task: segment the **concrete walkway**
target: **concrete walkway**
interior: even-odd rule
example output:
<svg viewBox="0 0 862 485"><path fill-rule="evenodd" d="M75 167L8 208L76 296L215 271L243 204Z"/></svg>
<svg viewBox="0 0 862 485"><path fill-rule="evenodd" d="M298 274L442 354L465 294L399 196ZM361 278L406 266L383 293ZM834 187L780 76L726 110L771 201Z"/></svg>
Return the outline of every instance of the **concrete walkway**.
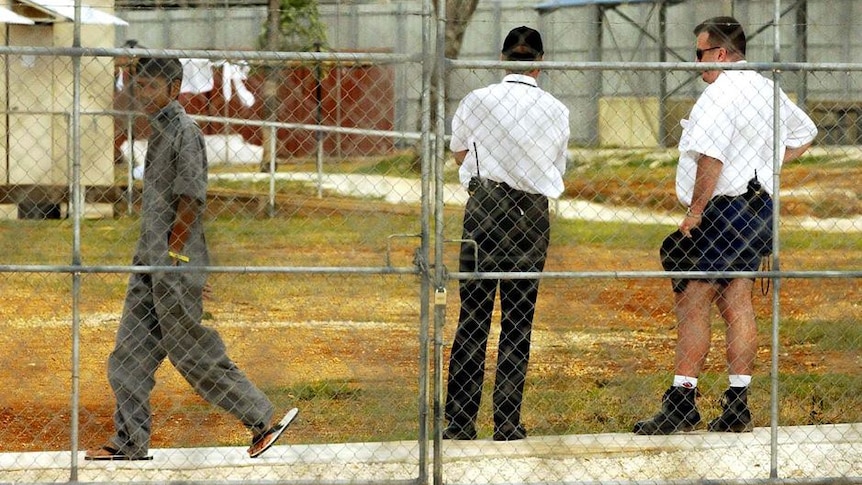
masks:
<svg viewBox="0 0 862 485"><path fill-rule="evenodd" d="M757 428L753 432L739 435L710 433L703 431L667 436L646 437L627 434L606 434L530 437L523 441L504 443L489 440L443 442L443 477L446 484L548 483L553 482L710 479L719 480L754 480L770 478L770 428ZM259 481L380 483L388 481L410 482L418 477L419 447L416 441L308 445L290 444L289 431L282 442L257 460L248 459L244 447L152 449L153 460L136 462L89 462L79 458L78 481L111 483L135 481L159 482L176 481L188 482L218 480L255 482ZM840 478L846 483L862 483L862 423L778 428L777 476L797 480ZM72 459L68 452L36 452L32 453L0 453L0 483L67 482Z"/></svg>

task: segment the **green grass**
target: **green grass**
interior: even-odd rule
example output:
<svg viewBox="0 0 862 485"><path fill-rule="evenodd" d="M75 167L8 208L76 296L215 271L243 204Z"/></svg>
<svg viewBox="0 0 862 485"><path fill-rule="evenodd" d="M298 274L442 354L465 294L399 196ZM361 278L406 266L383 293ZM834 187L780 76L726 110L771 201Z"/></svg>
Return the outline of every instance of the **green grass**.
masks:
<svg viewBox="0 0 862 485"><path fill-rule="evenodd" d="M575 220L566 220L557 218L552 223L552 244L573 246L590 245L600 246L615 249L635 249L658 248L663 238L674 229L668 226L604 222L594 222Z"/></svg>
<svg viewBox="0 0 862 485"><path fill-rule="evenodd" d="M780 234L780 240L781 248L788 250L809 250L813 251L826 250L847 251L839 256L842 263L847 258L859 258L860 249L862 249L862 232L849 232L845 233L833 232L823 232L782 228ZM836 264L840 261L832 261ZM857 269L860 264L856 264Z"/></svg>
<svg viewBox="0 0 862 485"><path fill-rule="evenodd" d="M270 252L258 253L261 248L274 250L294 246L335 245L384 254L389 234L417 234L422 228L414 216L382 213L371 214L329 213L321 211L320 217L295 217L284 219L257 219L223 216L207 221L207 234L213 254L218 257L218 264L235 264L252 265L272 265ZM4 253L0 264L70 264L72 247L72 225L70 220L50 221L8 221L0 221L0 246L15 249ZM674 227L670 226L554 219L551 242L555 246L594 246L617 250L640 249L652 251ZM139 223L136 217L122 217L114 220L85 220L81 226L81 243L83 262L88 265L127 264L130 260L138 234ZM784 229L781 234L781 248L782 252L840 250L840 262L843 267L861 262L862 233L815 233L811 231ZM457 237L460 232L460 219L447 221L447 237ZM410 239L397 243L418 246L418 240ZM452 245L444 245L444 249L454 250ZM290 251L284 255L290 261Z"/></svg>
<svg viewBox="0 0 862 485"><path fill-rule="evenodd" d="M301 409L300 418L305 426L315 430L306 441L313 443L350 442L368 442L382 440L399 440L416 438L416 423L418 419L418 396L415 383L405 386L403 382L382 379L378 380L314 380L287 387L265 388L265 392L279 409L295 405Z"/></svg>
<svg viewBox="0 0 862 485"><path fill-rule="evenodd" d="M815 374L802 374L782 375L779 380L780 395L779 402L780 415L779 419L782 424L791 424L800 425L846 423L862 421L862 377L857 373L829 373Z"/></svg>
<svg viewBox="0 0 862 485"><path fill-rule="evenodd" d="M789 343L793 345L801 345L810 344L815 346L820 351L836 351L841 352L859 350L862 345L862 327L856 319L847 318L836 320L824 320L820 319L810 320L787 320L782 323L782 331L789 336Z"/></svg>
<svg viewBox="0 0 862 485"><path fill-rule="evenodd" d="M357 399L362 393L362 389L354 383L343 380L323 380L304 383L288 388L278 390L277 394L286 394L294 399L301 401L324 400L332 400L330 401Z"/></svg>
<svg viewBox="0 0 862 485"><path fill-rule="evenodd" d="M664 237L676 228L672 226L657 224L638 224L557 219L553 221L552 232L553 244L580 245L596 245L618 249L647 249L658 248ZM862 254L862 233L815 232L801 229L782 229L780 237L782 251L813 250L840 250L849 252L841 255L842 264L849 258L859 258Z"/></svg>
<svg viewBox="0 0 862 485"><path fill-rule="evenodd" d="M356 248L364 244L376 250L385 244L385 236L390 234L411 233L419 232L418 221L409 216L380 213L353 216L340 214L321 214L321 217L297 217L286 219L251 221L239 219L221 218L207 222L208 232L213 234L214 240L211 245L214 251L233 252L243 246L250 244L256 247L283 248L292 246L347 245Z"/></svg>
<svg viewBox="0 0 862 485"><path fill-rule="evenodd" d="M421 175L421 159L414 154L410 153L406 153L390 157L386 157L372 164L362 166L351 173L363 174L391 176L414 178L419 178Z"/></svg>
<svg viewBox="0 0 862 485"><path fill-rule="evenodd" d="M672 377L668 373L650 376L618 375L609 379L575 378L547 375L529 377L524 411L526 420L535 435L629 432L636 421L650 417L660 409L660 400ZM802 425L862 422L862 375L826 373L822 374L782 374L779 379L780 425ZM727 385L726 375L719 373L703 373L699 380L698 406L705 422L721 414L719 399ZM769 426L769 420L771 383L768 375L757 375L749 392L749 403L757 426ZM486 386L485 393L490 396L491 386ZM485 432L490 433L490 427L486 426Z"/></svg>
<svg viewBox="0 0 862 485"><path fill-rule="evenodd" d="M242 181L218 180L209 183L209 189L219 189L264 194L269 194L270 183L268 180L252 181ZM302 182L292 181L276 180L274 185L276 194L286 194L296 196L315 197L317 193L316 188L311 184Z"/></svg>
<svg viewBox="0 0 862 485"><path fill-rule="evenodd" d="M816 155L806 154L791 163L787 166L791 168L796 166L807 167L815 167L822 168L823 166L827 166L831 169L836 168L844 168L859 167L859 161L851 158L839 156Z"/></svg>

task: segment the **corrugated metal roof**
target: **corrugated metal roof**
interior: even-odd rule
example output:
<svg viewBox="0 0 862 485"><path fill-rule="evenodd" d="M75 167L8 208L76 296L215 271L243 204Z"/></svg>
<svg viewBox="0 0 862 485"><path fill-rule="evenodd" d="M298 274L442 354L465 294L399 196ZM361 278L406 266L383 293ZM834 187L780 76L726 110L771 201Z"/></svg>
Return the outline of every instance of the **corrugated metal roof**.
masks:
<svg viewBox="0 0 862 485"><path fill-rule="evenodd" d="M269 5L267 0L115 0L114 6L117 10L128 9L143 10L201 8L265 7ZM319 4L334 4L338 0L320 0Z"/></svg>
<svg viewBox="0 0 862 485"><path fill-rule="evenodd" d="M74 19L74 4L65 0L15 0L22 4L28 5L36 9L52 16L59 20L70 21ZM115 25L128 25L128 23L122 19L113 15L101 11L81 3L81 24L88 24Z"/></svg>
<svg viewBox="0 0 862 485"><path fill-rule="evenodd" d="M540 11L552 11L560 8L585 6L594 5L603 5L614 6L626 4L660 3L661 0L548 0L538 4L534 8ZM668 5L680 3L685 0L665 0Z"/></svg>

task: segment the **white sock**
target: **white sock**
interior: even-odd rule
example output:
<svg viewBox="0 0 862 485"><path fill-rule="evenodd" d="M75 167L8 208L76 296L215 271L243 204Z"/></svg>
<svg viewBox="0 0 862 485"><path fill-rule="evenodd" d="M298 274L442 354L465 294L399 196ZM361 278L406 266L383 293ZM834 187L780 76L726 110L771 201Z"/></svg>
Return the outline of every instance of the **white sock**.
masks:
<svg viewBox="0 0 862 485"><path fill-rule="evenodd" d="M696 388L698 379L694 377L679 375L674 375L672 387Z"/></svg>
<svg viewBox="0 0 862 485"><path fill-rule="evenodd" d="M751 384L752 376L750 375L743 375L733 374L729 376L729 383L730 387L747 387Z"/></svg>

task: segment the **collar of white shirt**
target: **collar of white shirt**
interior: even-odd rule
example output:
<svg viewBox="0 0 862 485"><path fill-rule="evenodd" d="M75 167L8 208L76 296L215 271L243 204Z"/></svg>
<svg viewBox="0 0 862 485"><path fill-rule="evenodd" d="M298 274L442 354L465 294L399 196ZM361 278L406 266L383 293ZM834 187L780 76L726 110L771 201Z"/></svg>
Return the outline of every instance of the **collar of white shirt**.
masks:
<svg viewBox="0 0 862 485"><path fill-rule="evenodd" d="M525 84L534 87L538 87L536 79L534 77L521 74L508 74L503 78L503 82L522 84Z"/></svg>

